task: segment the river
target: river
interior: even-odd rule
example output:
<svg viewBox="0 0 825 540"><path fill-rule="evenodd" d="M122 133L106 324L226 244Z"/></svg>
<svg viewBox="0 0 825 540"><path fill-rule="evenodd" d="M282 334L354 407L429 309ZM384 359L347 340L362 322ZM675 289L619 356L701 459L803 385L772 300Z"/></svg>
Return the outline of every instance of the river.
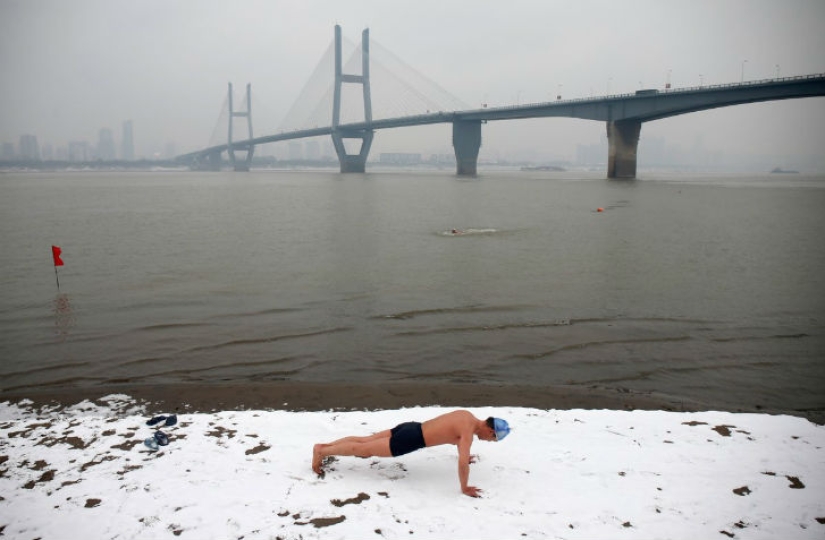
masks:
<svg viewBox="0 0 825 540"><path fill-rule="evenodd" d="M347 175L320 170L203 173L178 171L0 173L0 394L48 388L92 390L113 385L208 384L278 381L374 385L399 383L548 387L558 385L657 394L700 403L709 408L817 412L825 411L825 176L773 175L644 174L636 181L607 181L602 173L499 170L482 171L477 179L458 178L446 170L389 170ZM64 264L55 275L49 246L61 246Z"/></svg>

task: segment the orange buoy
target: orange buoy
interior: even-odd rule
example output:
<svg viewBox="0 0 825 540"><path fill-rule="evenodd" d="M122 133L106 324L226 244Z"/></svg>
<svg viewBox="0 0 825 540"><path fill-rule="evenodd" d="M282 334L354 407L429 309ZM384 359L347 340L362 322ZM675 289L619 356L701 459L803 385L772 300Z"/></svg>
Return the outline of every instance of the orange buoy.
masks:
<svg viewBox="0 0 825 540"><path fill-rule="evenodd" d="M597 212L603 212L604 210L604 208L600 207L598 209L597 207Z"/></svg>

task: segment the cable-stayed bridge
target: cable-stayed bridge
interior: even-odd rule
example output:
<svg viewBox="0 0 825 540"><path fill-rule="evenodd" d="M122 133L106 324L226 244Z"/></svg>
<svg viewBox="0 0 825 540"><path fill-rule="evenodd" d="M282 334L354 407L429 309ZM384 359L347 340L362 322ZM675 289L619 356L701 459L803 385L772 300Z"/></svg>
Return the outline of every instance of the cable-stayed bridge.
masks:
<svg viewBox="0 0 825 540"><path fill-rule="evenodd" d="M345 63L340 26L335 26L335 38L277 133L253 137L251 87L247 85L246 96L239 111L235 109L231 85L210 146L199 151L179 156L177 160L199 169L219 170L223 151L236 171L248 171L256 145L323 136L331 136L342 172L364 172L375 132L384 129L451 123L453 128L452 140L458 175L476 175L479 150L482 144L481 125L491 121L548 117L568 117L605 122L608 136L608 178L632 178L636 176L638 140L643 122L727 106L777 100L825 96L825 73L680 89L642 89L635 93L509 106L472 109L377 45L376 60L371 56L369 30L363 30L361 43ZM234 118L245 118L247 130L240 138L234 134ZM380 92L373 93L372 82L377 73L381 81ZM325 84L330 72L334 75L332 84ZM225 143L222 138L223 124L227 124ZM246 153L240 158L235 152Z"/></svg>

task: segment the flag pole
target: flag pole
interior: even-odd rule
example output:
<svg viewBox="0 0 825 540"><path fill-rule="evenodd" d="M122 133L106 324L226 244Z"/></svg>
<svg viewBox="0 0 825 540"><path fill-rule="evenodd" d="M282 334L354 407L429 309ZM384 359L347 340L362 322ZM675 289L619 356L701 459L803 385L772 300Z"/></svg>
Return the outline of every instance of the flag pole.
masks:
<svg viewBox="0 0 825 540"><path fill-rule="evenodd" d="M59 291L59 280L57 266L63 266L64 264L60 256L62 252L61 248L58 246L52 245L52 249L53 261L58 291Z"/></svg>

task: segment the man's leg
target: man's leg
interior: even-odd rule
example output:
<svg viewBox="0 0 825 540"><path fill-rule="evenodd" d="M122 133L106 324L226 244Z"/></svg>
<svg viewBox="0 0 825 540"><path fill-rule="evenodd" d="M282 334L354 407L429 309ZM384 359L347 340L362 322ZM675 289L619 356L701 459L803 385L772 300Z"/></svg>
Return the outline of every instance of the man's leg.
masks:
<svg viewBox="0 0 825 540"><path fill-rule="evenodd" d="M370 457L391 457L389 442L391 432L387 430L367 437L348 437L326 444L316 444L313 449L313 456L312 467L316 474L322 474L322 463L324 458L332 456L353 456L365 458Z"/></svg>
<svg viewBox="0 0 825 540"><path fill-rule="evenodd" d="M369 442L377 439L388 438L392 435L390 430L386 430L374 434L369 436L351 436L345 437L329 443L323 444L323 446L329 446L347 442Z"/></svg>

